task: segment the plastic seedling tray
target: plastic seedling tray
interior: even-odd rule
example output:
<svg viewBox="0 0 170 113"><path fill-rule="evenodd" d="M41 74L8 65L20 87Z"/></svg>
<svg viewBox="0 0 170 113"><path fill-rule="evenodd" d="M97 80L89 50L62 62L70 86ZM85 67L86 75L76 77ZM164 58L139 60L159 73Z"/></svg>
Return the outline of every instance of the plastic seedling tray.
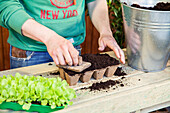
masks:
<svg viewBox="0 0 170 113"><path fill-rule="evenodd" d="M65 108L63 107L65 106L56 107L55 109L51 109L51 107L49 106L45 106L34 104L32 104L29 110L26 110L22 109L22 105L18 104L19 103L9 102L2 102L4 103L0 104L0 109L10 109L16 111L22 111L20 110L24 111L23 110L27 112L36 112L43 113L47 113L60 110Z"/></svg>

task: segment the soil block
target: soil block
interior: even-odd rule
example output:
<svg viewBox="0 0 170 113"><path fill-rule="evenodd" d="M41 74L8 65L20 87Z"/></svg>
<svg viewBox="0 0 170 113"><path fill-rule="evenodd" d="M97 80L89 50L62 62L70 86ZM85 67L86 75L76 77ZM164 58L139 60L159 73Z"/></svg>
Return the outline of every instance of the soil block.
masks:
<svg viewBox="0 0 170 113"><path fill-rule="evenodd" d="M65 74L66 80L67 82L70 86L75 85L76 85L79 80L80 76L81 75L77 74L73 76L71 76L66 73Z"/></svg>
<svg viewBox="0 0 170 113"><path fill-rule="evenodd" d="M116 66L108 66L106 71L104 75L107 77L109 77L113 76L116 70L119 65L114 65Z"/></svg>
<svg viewBox="0 0 170 113"><path fill-rule="evenodd" d="M75 85L76 85L79 80L80 76L80 74L76 74L73 76L70 75L63 70L65 69L59 68L60 76L62 79L67 81L67 82L70 86Z"/></svg>
<svg viewBox="0 0 170 113"><path fill-rule="evenodd" d="M60 69L60 72L63 74L59 75L62 77L60 78L65 78L65 79L69 84L70 85L76 85L78 81L78 79L82 82L84 83L85 82L91 81L90 80L92 77L93 75L93 78L97 80L102 79L105 74L106 77L110 77L113 76L116 70L119 65L115 65L117 66L108 66L107 68L92 70L94 71L87 71L83 73L80 73L67 70L63 69Z"/></svg>
<svg viewBox="0 0 170 113"><path fill-rule="evenodd" d="M76 72L69 70L65 69L61 69L61 67L59 70L61 78L66 80L69 84L70 85L76 85L79 79L80 79L80 81L84 83L84 82L88 82L92 77L96 79L96 80L101 79L102 79L104 75L108 77L113 76L113 75L119 64L119 61L114 58L111 57L107 54L84 54L86 55L82 55L83 61L90 62L91 64L91 66L83 71L81 72Z"/></svg>
<svg viewBox="0 0 170 113"><path fill-rule="evenodd" d="M84 73L86 71L90 71L98 69L102 69L108 67L108 66L119 65L119 61L112 57L111 57L107 54L84 54L83 56L82 54L83 61L90 62L91 64L91 66L85 70L84 69Z"/></svg>
<svg viewBox="0 0 170 113"><path fill-rule="evenodd" d="M102 69L99 69L94 71L93 76L96 80L101 79L102 79L106 71L106 68Z"/></svg>
<svg viewBox="0 0 170 113"><path fill-rule="evenodd" d="M94 72L95 71L88 71L84 73L80 76L80 81L84 83L85 82L91 81L90 80L91 78Z"/></svg>
<svg viewBox="0 0 170 113"><path fill-rule="evenodd" d="M63 69L61 68L59 68L60 77L64 80L65 80L65 73Z"/></svg>

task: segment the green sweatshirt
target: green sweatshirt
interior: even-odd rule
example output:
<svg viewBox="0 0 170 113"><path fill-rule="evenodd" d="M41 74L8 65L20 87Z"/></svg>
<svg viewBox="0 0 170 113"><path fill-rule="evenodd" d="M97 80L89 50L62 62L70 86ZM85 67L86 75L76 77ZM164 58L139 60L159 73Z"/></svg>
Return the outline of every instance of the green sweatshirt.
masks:
<svg viewBox="0 0 170 113"><path fill-rule="evenodd" d="M0 0L0 25L9 29L9 34L8 43L15 47L25 50L36 51L47 51L47 49L45 45L41 42L36 41L30 38L23 36L21 32L21 28L25 21L31 18L35 19L36 21L45 26L51 29L57 33L58 34L64 37L72 42L74 46L76 46L80 44L84 41L85 37L85 0L76 0L76 5L73 5L73 0ZM86 0L86 4L87 3L94 1L95 0Z"/></svg>

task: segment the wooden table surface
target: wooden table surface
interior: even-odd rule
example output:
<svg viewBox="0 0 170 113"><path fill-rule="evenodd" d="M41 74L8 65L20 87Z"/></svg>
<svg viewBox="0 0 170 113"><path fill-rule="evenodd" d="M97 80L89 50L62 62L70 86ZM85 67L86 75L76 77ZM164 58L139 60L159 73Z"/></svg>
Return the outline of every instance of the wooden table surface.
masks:
<svg viewBox="0 0 170 113"><path fill-rule="evenodd" d="M137 112L141 112L145 113L151 111L161 108L165 107L170 106L170 59L165 70L159 72L145 73L144 72L135 70L126 65L122 65L124 71L128 74L125 79L121 79L121 77L114 76L109 78L104 77L102 80L96 80L92 79L91 81L87 83L83 83L79 82L76 86L70 86L75 89L77 94L77 98L72 100L74 104L62 110L54 112L57 113L122 113ZM3 71L0 72L0 76L5 75L11 74L14 75L17 71L21 74L34 75L41 75L49 77L54 77L54 74L53 76L48 73L52 72L56 72L59 70L58 69L53 62L52 64L54 65L48 65L48 63L44 64L43 64L26 67L11 70ZM90 86L93 82L105 81L109 79L116 80L121 80L124 85L124 87L117 85L108 90L98 91L94 91L90 92L89 90L80 90L80 88ZM0 113L18 113L22 112L23 113L23 111L0 110ZM113 52L108 52L108 54L114 57L115 56Z"/></svg>

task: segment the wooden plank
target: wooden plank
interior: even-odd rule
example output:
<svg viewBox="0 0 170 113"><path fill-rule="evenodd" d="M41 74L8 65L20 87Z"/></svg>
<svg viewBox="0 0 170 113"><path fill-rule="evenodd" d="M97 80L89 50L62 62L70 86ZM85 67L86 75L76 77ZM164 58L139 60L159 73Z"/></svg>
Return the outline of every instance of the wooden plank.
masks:
<svg viewBox="0 0 170 113"><path fill-rule="evenodd" d="M102 52L98 50L98 40L99 36L100 36L98 32L92 23L89 16L88 17L86 12L86 18L85 16L86 24L86 36L85 41L81 44L82 48L82 52L81 52L82 54L89 53L95 54L98 53ZM104 52L111 51L111 48L110 50L107 46L105 50L104 51Z"/></svg>
<svg viewBox="0 0 170 113"><path fill-rule="evenodd" d="M164 103L166 103L170 101L170 70L170 62L168 62L168 67L163 71L151 73L145 73L138 71L137 72L137 73L127 77L127 78L123 80L123 83L128 84L121 88L118 84L116 90L110 90L107 92L103 91L97 92L90 92L87 90L81 91L83 90L78 90L76 91L77 95L77 99L73 99L74 104L63 110L56 112L57 113L89 113L114 113L112 112L118 113L122 113L131 112L146 108ZM47 64L43 64L37 65L11 70L4 71L0 72L0 75L7 74L16 74L14 73L19 72L22 74L28 74L26 75L35 74L33 75L57 70L57 69L54 63L53 63L52 67ZM110 56L114 55L113 52L109 52Z"/></svg>
<svg viewBox="0 0 170 113"><path fill-rule="evenodd" d="M156 84L150 85L149 87L151 88L144 87L142 87L146 89L139 90L142 88L135 89L130 92L121 92L110 96L98 98L94 100L90 100L87 102L77 104L60 111L56 112L57 113L97 113L127 113L153 105L160 104L165 102L170 101L169 97L170 93L169 91L168 93L169 88L168 90L170 84L169 83L170 81L164 81L164 83L160 83L160 85L155 87ZM137 90L136 91L136 92L133 91ZM167 93L164 92L166 91ZM152 94L151 92L152 90ZM154 95L155 94L157 95Z"/></svg>
<svg viewBox="0 0 170 113"><path fill-rule="evenodd" d="M87 24L86 29L86 38L84 43L85 43L83 47L82 46L82 50L85 52L82 54L87 53L91 53L92 40L91 37L92 39L92 34L93 30L92 29L93 27L89 16L86 16L86 24L87 22L86 26Z"/></svg>
<svg viewBox="0 0 170 113"><path fill-rule="evenodd" d="M139 110L140 109L144 109L144 108L165 103L170 101L170 74L169 76L170 71L170 67L167 68L167 69L161 72L153 73L144 73L139 76L138 75L130 77L127 80L128 82L133 81L133 84L130 86L126 86L122 88L120 87L119 86L118 90L105 92L92 93L84 92L81 97L80 95L82 94L77 94L79 95L77 100L73 100L74 103L75 104L63 110L55 112L56 113L107 113L127 113ZM140 77L141 81L136 82Z"/></svg>
<svg viewBox="0 0 170 113"><path fill-rule="evenodd" d="M4 50L3 46L3 42L2 31L2 27L0 25L0 71L4 70L4 62L3 57L4 59L3 52L4 54L3 50Z"/></svg>
<svg viewBox="0 0 170 113"><path fill-rule="evenodd" d="M100 37L99 33L95 27L93 25L93 29L92 42L92 47L91 45L92 54L100 53L99 52L98 47L99 47L98 43L99 35Z"/></svg>
<svg viewBox="0 0 170 113"><path fill-rule="evenodd" d="M7 41L9 34L8 30L6 28L2 28L2 35L3 39L2 37L3 41L3 49L4 49L3 53L4 67L5 70L10 69L10 59L9 54L10 46L7 42Z"/></svg>
<svg viewBox="0 0 170 113"><path fill-rule="evenodd" d="M37 75L43 73L49 72L56 71L58 70L58 66L57 68L54 62L50 62L54 65L47 65L50 63L46 63L37 65L30 66L19 68L9 70L1 71L0 72L0 76L11 74L11 75L15 75L16 72L17 74L17 72L23 75L26 75L24 74L29 75Z"/></svg>
<svg viewBox="0 0 170 113"><path fill-rule="evenodd" d="M163 103L153 106L149 107L139 110L139 113L146 113L155 111L159 109L165 108L170 105L170 101L168 102ZM167 113L169 111L164 111L166 112L161 112L163 113ZM158 113L162 113L160 112L155 112ZM137 112L136 111L136 113L137 113Z"/></svg>
<svg viewBox="0 0 170 113"><path fill-rule="evenodd" d="M85 54L85 41L81 44L82 51L81 49L81 54ZM86 11L85 17L85 21L87 21L87 12ZM87 22L86 23L86 32L87 30ZM86 40L87 36L87 31L86 34L85 40Z"/></svg>

